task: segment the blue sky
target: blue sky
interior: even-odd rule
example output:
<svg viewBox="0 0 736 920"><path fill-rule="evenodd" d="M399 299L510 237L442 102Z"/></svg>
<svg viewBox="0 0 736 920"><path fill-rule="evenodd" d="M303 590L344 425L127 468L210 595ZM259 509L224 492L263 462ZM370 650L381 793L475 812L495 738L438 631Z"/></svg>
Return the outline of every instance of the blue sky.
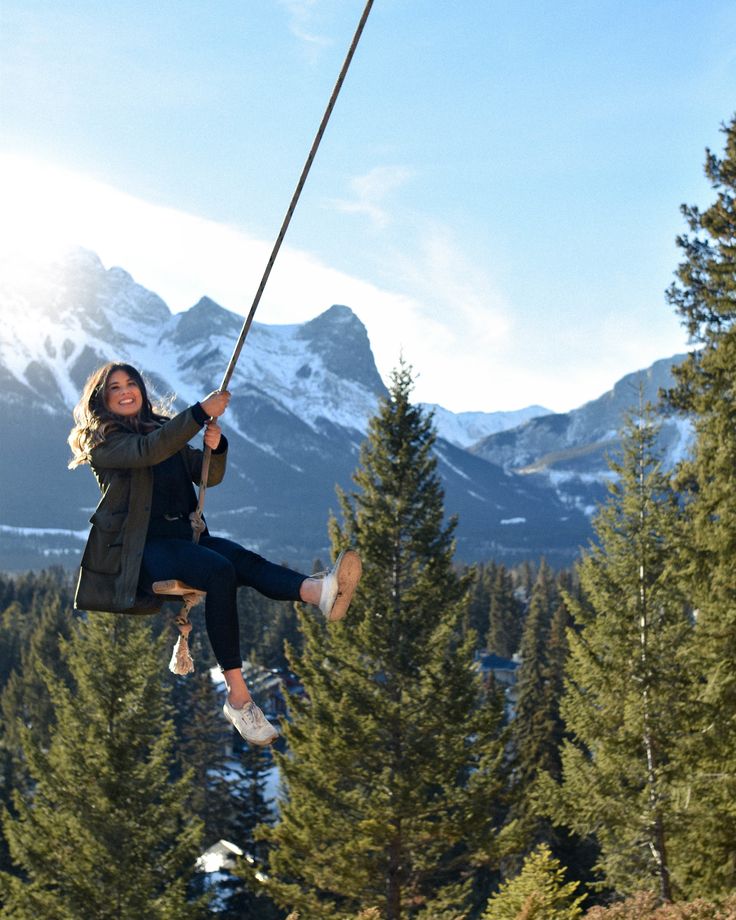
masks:
<svg viewBox="0 0 736 920"><path fill-rule="evenodd" d="M512 409L536 402L561 412L599 395L625 373L686 348L685 336L663 295L679 259L674 237L684 230L680 203L708 204L714 195L703 177L704 148L722 149L719 125L733 115L736 84L736 4L722 0L516 1L377 0L258 314L260 322L304 322L335 302L349 304L365 324L384 377L403 353L418 373L416 397L458 411ZM158 3L4 0L0 12L0 143L6 240L31 246L53 232L98 251L106 265L121 265L178 311L208 294L230 309L246 312L364 4L362 0L162 0Z"/></svg>

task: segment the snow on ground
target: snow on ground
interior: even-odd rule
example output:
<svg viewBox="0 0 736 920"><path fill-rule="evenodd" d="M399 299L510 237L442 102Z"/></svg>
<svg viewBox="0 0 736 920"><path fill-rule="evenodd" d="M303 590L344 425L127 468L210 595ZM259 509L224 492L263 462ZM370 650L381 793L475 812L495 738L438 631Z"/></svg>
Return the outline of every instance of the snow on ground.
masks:
<svg viewBox="0 0 736 920"><path fill-rule="evenodd" d="M56 528L45 528L23 527L0 524L0 532L11 534L17 536L34 537L45 536L64 536L83 541L87 540L89 533L88 529L82 530L72 530Z"/></svg>

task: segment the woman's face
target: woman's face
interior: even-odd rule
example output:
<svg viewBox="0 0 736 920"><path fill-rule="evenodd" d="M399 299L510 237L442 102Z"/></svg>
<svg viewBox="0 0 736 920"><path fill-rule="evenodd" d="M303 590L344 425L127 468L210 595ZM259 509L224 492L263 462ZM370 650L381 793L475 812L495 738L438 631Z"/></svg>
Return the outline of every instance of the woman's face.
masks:
<svg viewBox="0 0 736 920"><path fill-rule="evenodd" d="M107 409L114 414L125 417L135 416L142 409L143 399L139 384L123 370L116 370L111 373L106 384L104 398Z"/></svg>

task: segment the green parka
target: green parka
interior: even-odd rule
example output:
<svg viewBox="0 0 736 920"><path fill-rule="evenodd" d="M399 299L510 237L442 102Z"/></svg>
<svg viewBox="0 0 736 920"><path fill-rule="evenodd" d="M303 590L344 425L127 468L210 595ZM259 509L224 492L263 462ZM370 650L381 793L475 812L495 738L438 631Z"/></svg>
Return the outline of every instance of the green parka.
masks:
<svg viewBox="0 0 736 920"><path fill-rule="evenodd" d="M143 552L150 516L153 487L153 466L180 451L192 481L199 483L201 476L203 451L188 446L188 442L202 427L188 408L145 436L125 431L114 432L91 451L90 463L103 495L90 521L92 526L82 558L74 606L80 610L126 613L152 613L158 608L153 599L140 598L137 591ZM212 451L207 486L217 485L223 480L226 463L226 450L219 454Z"/></svg>

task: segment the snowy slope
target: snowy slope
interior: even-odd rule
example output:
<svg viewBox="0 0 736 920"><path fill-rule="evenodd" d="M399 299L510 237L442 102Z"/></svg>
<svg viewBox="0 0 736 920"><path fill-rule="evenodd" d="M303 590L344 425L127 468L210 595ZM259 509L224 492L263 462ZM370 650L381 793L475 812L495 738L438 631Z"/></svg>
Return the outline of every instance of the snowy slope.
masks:
<svg viewBox="0 0 736 920"><path fill-rule="evenodd" d="M458 447L468 448L490 435L516 427L535 417L550 414L550 410L537 405L530 406L519 410L490 412L466 412L454 413L436 404L422 404L424 408L432 413L435 426L439 435Z"/></svg>
<svg viewBox="0 0 736 920"><path fill-rule="evenodd" d="M205 297L184 313L173 315L165 303L120 268L105 268L95 254L77 249L51 264L0 266L0 406L6 438L0 468L6 490L0 514L0 567L11 570L56 562L76 565L89 516L100 497L88 470L66 470L71 410L89 373L103 361L117 359L139 366L149 381L154 397L170 397L175 409L191 404L218 386L241 328L242 318ZM277 326L254 323L230 385L233 397L223 425L231 446L224 484L207 492L206 515L212 531L231 536L267 556L306 567L328 555L327 522L330 511L338 511L335 485L350 491L363 437L386 389L378 373L364 326L347 306L333 305L306 324ZM554 490L505 470L457 446L510 419L469 412L458 417L439 409L435 418L441 430L436 451L448 514L458 515L457 556L468 561L493 557L508 560L544 555L552 561L569 562L589 533L586 517L562 503Z"/></svg>
<svg viewBox="0 0 736 920"><path fill-rule="evenodd" d="M672 367L683 360L683 354L655 362L651 367L628 374L615 383L611 390L568 413L539 416L513 429L488 436L470 448L473 453L512 472L542 480L553 486L560 499L590 515L607 494L607 484L612 477L608 460L618 454L619 438L627 413L635 414L640 398L656 405L660 391L673 385ZM658 448L665 469L670 469L687 455L692 445L692 426L687 419L662 412Z"/></svg>

